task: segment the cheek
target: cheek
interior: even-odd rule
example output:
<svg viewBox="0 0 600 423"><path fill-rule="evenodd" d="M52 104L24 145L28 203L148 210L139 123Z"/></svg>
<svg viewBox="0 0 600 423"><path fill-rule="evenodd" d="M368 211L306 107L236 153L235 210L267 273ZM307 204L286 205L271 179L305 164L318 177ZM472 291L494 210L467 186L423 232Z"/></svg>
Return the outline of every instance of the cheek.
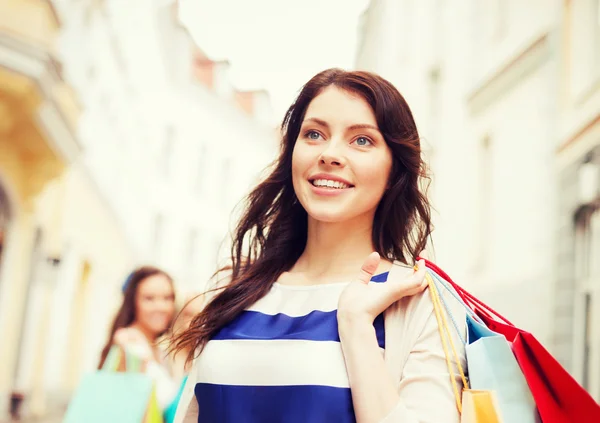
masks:
<svg viewBox="0 0 600 423"><path fill-rule="evenodd" d="M310 158L308 157L306 149L302 148L297 145L293 150L291 171L292 173L292 180L295 182L304 179L305 175L307 171L310 166Z"/></svg>
<svg viewBox="0 0 600 423"><path fill-rule="evenodd" d="M137 317L143 320L148 313L148 303L142 300L138 301L136 309L137 313Z"/></svg>
<svg viewBox="0 0 600 423"><path fill-rule="evenodd" d="M374 160L367 163L363 166L361 168L360 180L362 181L362 185L369 188L370 191L379 195L383 193L388 186L392 166L391 159L385 156L383 160Z"/></svg>

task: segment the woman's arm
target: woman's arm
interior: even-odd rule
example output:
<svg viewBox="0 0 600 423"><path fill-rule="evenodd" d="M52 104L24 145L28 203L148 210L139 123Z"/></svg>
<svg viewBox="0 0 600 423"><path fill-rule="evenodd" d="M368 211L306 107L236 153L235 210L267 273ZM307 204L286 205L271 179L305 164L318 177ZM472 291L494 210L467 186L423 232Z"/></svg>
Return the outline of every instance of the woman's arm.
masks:
<svg viewBox="0 0 600 423"><path fill-rule="evenodd" d="M396 384L393 379L385 364L382 352L378 345L374 325L354 324L348 320L339 322L339 333L350 384L356 419L358 423L378 423L391 413L398 403L400 397L396 389Z"/></svg>
<svg viewBox="0 0 600 423"><path fill-rule="evenodd" d="M401 326L392 325L392 321L386 321L386 330L397 332L397 337L407 337L409 331L415 335L416 341L411 347L399 381L393 377L383 359L374 334L371 328L360 329L352 326L340 327L340 336L350 382L357 423L458 423L460 419L445 355L431 301L427 291L409 300L417 305L404 317L407 323ZM451 312L458 324L465 321L464 309L451 298L445 298L446 304L452 308ZM466 369L465 347L456 330L451 330L462 367ZM462 386L457 364L453 362L454 376L460 391Z"/></svg>
<svg viewBox="0 0 600 423"><path fill-rule="evenodd" d="M435 314L429 292L423 289L428 285L424 280L425 264L419 261L417 273L408 272L397 277L390 275L386 283L368 283L378 264L377 256L373 255L366 260L358 280L347 287L340 298L338 309L338 329L351 389L357 423L457 423L460 418ZM386 337L401 341L402 348L386 350L386 354L403 355L396 357L385 357L378 345L373 324L375 317L400 299L396 306L393 319L385 318ZM454 316L456 321L464 325L465 313L461 305L449 298L445 298L450 314ZM456 331L451 331L461 363L465 367L465 354L463 342ZM402 360L402 366L392 371L388 358ZM453 370L460 388L461 384L456 363Z"/></svg>

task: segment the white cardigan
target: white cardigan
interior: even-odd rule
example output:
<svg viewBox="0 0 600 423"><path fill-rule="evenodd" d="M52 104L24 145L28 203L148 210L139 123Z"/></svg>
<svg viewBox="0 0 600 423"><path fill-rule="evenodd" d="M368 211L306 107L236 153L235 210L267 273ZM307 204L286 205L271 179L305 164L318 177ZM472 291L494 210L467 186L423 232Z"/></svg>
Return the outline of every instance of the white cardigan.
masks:
<svg viewBox="0 0 600 423"><path fill-rule="evenodd" d="M425 289L423 293L402 299L385 311L385 361L388 369L397 381L397 387L400 398L397 405L381 423L458 423L460 419L434 311L429 291ZM181 398L174 423L198 423L198 411L197 402L193 400L196 381L194 370L192 370ZM439 292L464 338L466 333L466 314L462 305L446 290L442 289ZM452 322L448 319L455 344L463 369L466 369L465 347ZM390 271L388 280L401 279L413 271L411 267L401 264L395 264ZM463 385L454 362L454 372L459 388Z"/></svg>

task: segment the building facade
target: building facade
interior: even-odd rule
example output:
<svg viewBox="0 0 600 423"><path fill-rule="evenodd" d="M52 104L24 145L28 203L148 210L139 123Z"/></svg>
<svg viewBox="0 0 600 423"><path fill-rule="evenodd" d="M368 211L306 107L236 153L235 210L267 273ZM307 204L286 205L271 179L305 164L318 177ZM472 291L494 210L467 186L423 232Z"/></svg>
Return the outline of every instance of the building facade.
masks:
<svg viewBox="0 0 600 423"><path fill-rule="evenodd" d="M202 53L179 24L175 2L120 1L0 0L0 295L0 333L4 334L0 354L0 420L20 401L22 415L38 416L61 412L85 372L94 370L120 297L122 282L134 266L149 263L163 268L173 275L179 292L200 290L227 253L227 234L235 218L235 207L274 157L277 145L275 130L264 123L269 103L263 92L239 92L227 82L227 62L215 62Z"/></svg>
<svg viewBox="0 0 600 423"><path fill-rule="evenodd" d="M558 145L556 156L559 195L556 228L558 250L556 258L557 268L554 288L556 293L554 342L563 361L568 364L574 375L592 394L596 400L600 400L600 156L600 1L595 0L561 1L560 18L556 25L560 28L561 50L561 69L558 87L560 91L558 103L560 116L557 134Z"/></svg>
<svg viewBox="0 0 600 423"><path fill-rule="evenodd" d="M357 67L381 73L399 88L414 111L433 176L431 199L436 210L434 240L435 259L469 289L510 317L515 323L533 332L596 397L600 399L600 331L598 327L600 303L595 293L600 280L597 264L598 250L596 214L599 176L596 167L597 124L599 119L600 13L598 0L545 1L463 0L450 4L440 0L373 0L361 20L361 44L357 56Z"/></svg>
<svg viewBox="0 0 600 423"><path fill-rule="evenodd" d="M104 281L120 276L129 257L128 249L109 209L95 190L93 182L80 163L83 147L77 130L80 108L75 94L65 81L56 47L62 23L51 3L44 1L22 1L2 0L0 4L0 185L0 251L0 332L4 335L0 353L0 420L26 398L31 414L41 414L45 411L46 384L50 377L48 368L42 365L47 361L52 362L55 370L61 373L61 384L75 383L74 374L79 372L81 358L86 347L85 333L85 310ZM70 324L66 327L57 325L58 320L48 318L62 313L68 315Z"/></svg>

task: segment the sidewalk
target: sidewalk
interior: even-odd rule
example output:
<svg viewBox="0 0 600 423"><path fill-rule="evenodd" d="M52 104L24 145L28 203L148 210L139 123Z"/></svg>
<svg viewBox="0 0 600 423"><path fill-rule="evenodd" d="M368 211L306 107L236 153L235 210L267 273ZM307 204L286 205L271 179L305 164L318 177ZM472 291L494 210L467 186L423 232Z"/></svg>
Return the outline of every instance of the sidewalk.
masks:
<svg viewBox="0 0 600 423"><path fill-rule="evenodd" d="M0 423L62 423L63 417L63 416L54 415L52 416L47 416L36 418L32 418L17 420L2 420Z"/></svg>
<svg viewBox="0 0 600 423"><path fill-rule="evenodd" d="M44 417L34 418L25 418L18 420L0 420L0 423L62 423L63 417L62 415L49 415Z"/></svg>

